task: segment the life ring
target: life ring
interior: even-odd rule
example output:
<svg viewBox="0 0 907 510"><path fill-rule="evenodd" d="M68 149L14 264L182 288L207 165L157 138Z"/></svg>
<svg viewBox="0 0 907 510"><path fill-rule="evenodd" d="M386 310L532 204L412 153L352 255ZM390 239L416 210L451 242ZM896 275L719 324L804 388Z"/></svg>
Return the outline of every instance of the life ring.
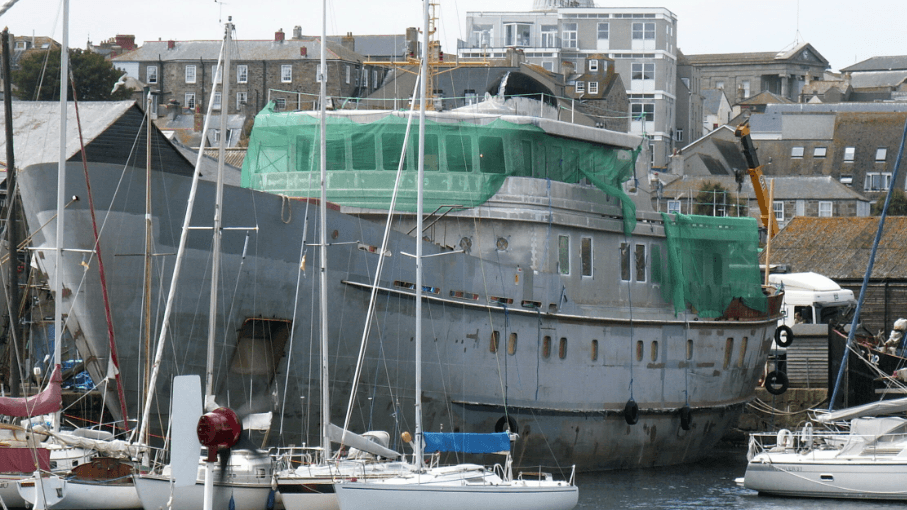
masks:
<svg viewBox="0 0 907 510"><path fill-rule="evenodd" d="M776 441L776 445L785 448L790 448L793 443L793 436L790 430L786 429L781 429L777 435Z"/></svg>
<svg viewBox="0 0 907 510"><path fill-rule="evenodd" d="M771 395L781 395L787 391L789 384L789 380L784 372L777 370L772 370L766 377L764 387Z"/></svg>
<svg viewBox="0 0 907 510"><path fill-rule="evenodd" d="M681 429L685 431L690 430L692 422L692 410L688 405L684 405L680 410L680 419Z"/></svg>
<svg viewBox="0 0 907 510"><path fill-rule="evenodd" d="M794 337L791 328L785 325L780 325L782 326L777 327L774 334L775 343L780 347L788 347L793 343Z"/></svg>
<svg viewBox="0 0 907 510"><path fill-rule="evenodd" d="M496 433L505 432L505 423L509 428L509 432L514 433L519 433L518 425L515 419L511 416L502 416L496 423L494 429Z"/></svg>
<svg viewBox="0 0 907 510"><path fill-rule="evenodd" d="M628 425L634 425L638 422L639 416L639 406L632 398L626 403L624 411L624 416L625 420Z"/></svg>

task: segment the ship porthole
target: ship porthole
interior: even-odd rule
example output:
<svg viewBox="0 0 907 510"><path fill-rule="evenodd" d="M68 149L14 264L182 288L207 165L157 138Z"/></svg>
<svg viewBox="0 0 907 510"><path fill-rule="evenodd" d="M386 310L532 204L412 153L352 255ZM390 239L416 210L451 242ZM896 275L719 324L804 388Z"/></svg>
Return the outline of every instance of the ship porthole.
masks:
<svg viewBox="0 0 907 510"><path fill-rule="evenodd" d="M502 416L495 425L494 429L496 433L505 432L505 424L509 425L509 432L515 433L519 433L518 425L515 419L511 416Z"/></svg>

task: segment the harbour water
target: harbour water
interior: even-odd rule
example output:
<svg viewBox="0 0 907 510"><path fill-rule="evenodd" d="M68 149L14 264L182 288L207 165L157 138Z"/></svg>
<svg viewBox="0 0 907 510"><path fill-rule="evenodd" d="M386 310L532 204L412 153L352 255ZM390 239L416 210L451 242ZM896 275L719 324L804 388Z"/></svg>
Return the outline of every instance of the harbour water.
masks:
<svg viewBox="0 0 907 510"><path fill-rule="evenodd" d="M578 475L577 482L581 492L577 509L694 509L698 510L715 509L781 510L786 509L823 510L832 506L837 510L871 510L904 508L904 503L888 502L790 498L762 496L737 484L734 479L743 477L746 467L745 448L715 449L715 454L696 464L664 468L608 472Z"/></svg>

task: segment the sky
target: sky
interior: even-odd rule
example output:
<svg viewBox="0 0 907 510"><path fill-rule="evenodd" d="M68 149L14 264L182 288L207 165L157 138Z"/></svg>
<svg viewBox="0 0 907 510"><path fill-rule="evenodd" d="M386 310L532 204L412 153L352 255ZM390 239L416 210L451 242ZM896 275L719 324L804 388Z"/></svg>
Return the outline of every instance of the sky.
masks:
<svg viewBox="0 0 907 510"><path fill-rule="evenodd" d="M829 61L831 70L835 71L874 56L907 55L907 32L901 25L907 17L907 0L865 0L858 4L836 0L764 0L748 2L716 2L712 0L666 0L658 2L639 0L619 0L607 3L597 0L595 5L614 7L665 7L678 16L678 46L686 54L782 51L792 47L795 42L808 42ZM304 35L319 35L321 31L321 3L316 0L229 0L157 0L151 3L116 0L70 0L70 46L84 48L89 38L95 45L118 34L134 34L138 43L155 40L214 40L222 38L224 22L232 15L238 39L271 39L281 27L290 37L294 26L301 26ZM403 34L406 27L422 26L422 2L417 0L330 0L328 4L328 35L357 34ZM62 35L62 0L18 0L0 19L0 23L16 35L51 35L59 41ZM454 54L457 38L465 39L466 12L489 10L500 11L529 11L533 0L439 0L439 38L446 53Z"/></svg>

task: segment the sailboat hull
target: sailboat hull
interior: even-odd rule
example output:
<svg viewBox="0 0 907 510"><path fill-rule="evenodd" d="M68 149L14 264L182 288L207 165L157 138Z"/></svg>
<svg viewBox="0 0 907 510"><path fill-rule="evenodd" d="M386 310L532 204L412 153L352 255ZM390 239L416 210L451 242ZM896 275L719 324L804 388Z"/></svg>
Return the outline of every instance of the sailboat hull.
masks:
<svg viewBox="0 0 907 510"><path fill-rule="evenodd" d="M422 510L429 508L436 510L489 509L504 510L508 509L521 510L569 510L576 506L578 499L577 487L565 484L561 487L535 487L487 486L412 484L407 485L371 483L340 483L335 486L340 509L379 508L393 508L399 510Z"/></svg>
<svg viewBox="0 0 907 510"><path fill-rule="evenodd" d="M777 320L684 320L650 283L630 286L620 283L617 255L623 236L619 205L605 203L599 190L539 179L510 178L486 206L448 216L425 231L423 414L427 430L486 432L510 428L521 436L513 447L515 466L576 465L580 471L667 465L698 460L724 435L754 393ZM278 411L269 435L285 444L316 444L319 428L317 295L317 208L314 200L294 199L227 185L225 193L221 307L218 311L217 403L250 411ZM389 430L393 437L413 427L413 297L415 238L407 234L414 221L404 214L390 236L387 262L377 288L377 305L350 428ZM88 171L102 229L101 242L130 416L137 416L143 351L140 338L142 253L144 248L144 169L91 162ZM345 415L384 229L377 212L330 206L327 212L328 268L333 416ZM68 207L65 238L67 250L60 271L64 284L62 300L73 335L95 382L108 376L107 328L98 280L83 172L76 166L67 176L67 194L81 197ZM171 320L171 345L163 362L155 409L169 409L169 381L175 374L204 373L211 231L192 230ZM191 181L188 176L163 170L154 172L152 188L155 262L152 312L155 323L162 314ZM24 208L42 269L52 278L58 271L43 251L54 245L56 166L32 165L19 173ZM573 287L557 269L558 231L578 239L587 235L596 245L595 273ZM191 226L210 227L213 215L214 183L201 181ZM659 216L643 214L633 238L650 246L665 243ZM639 405L638 423L628 426L624 410L630 398ZM680 409L689 405L693 421L683 424Z"/></svg>

